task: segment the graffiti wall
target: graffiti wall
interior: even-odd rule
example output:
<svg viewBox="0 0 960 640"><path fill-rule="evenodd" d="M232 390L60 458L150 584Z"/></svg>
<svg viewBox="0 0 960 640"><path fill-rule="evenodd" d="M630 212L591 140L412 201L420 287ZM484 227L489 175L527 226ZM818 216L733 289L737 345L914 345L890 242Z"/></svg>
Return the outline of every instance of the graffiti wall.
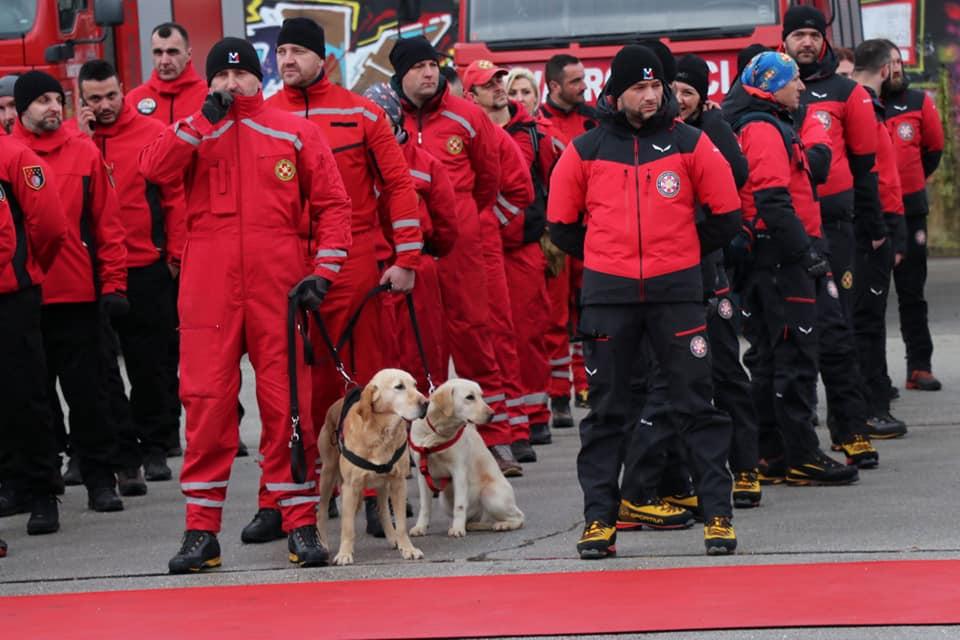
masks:
<svg viewBox="0 0 960 640"><path fill-rule="evenodd" d="M421 3L421 18L415 23L397 24L397 0L300 0L295 2L270 0L245 0L247 37L257 49L264 71L264 93L269 96L281 87L274 52L278 31L284 19L297 16L309 17L323 26L326 38L326 69L332 80L359 92L373 84L386 81L392 73L388 57L399 31L405 36L424 35L440 50L450 50L457 35L457 12L454 0L426 0Z"/></svg>

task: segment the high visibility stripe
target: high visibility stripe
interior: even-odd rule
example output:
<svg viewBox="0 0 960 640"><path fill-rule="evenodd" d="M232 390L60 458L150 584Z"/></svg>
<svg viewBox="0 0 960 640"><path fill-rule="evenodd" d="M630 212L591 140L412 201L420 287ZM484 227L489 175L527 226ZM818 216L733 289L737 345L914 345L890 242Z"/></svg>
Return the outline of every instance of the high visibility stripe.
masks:
<svg viewBox="0 0 960 640"><path fill-rule="evenodd" d="M343 250L329 249L320 249L315 253L315 258L330 257L347 257L347 252Z"/></svg>
<svg viewBox="0 0 960 640"><path fill-rule="evenodd" d="M181 483L181 488L183 491L202 490L207 489L226 488L228 485L228 481L218 481L214 482L189 482Z"/></svg>
<svg viewBox="0 0 960 640"><path fill-rule="evenodd" d="M199 147L201 140L191 135L180 129L178 124L175 129L175 133L177 137L195 147Z"/></svg>
<svg viewBox="0 0 960 640"><path fill-rule="evenodd" d="M213 508L222 508L224 504L224 501L211 500L203 498L187 497L185 503L199 506Z"/></svg>
<svg viewBox="0 0 960 640"><path fill-rule="evenodd" d="M262 134L279 139L291 142L296 150L300 151L303 145L299 138L294 134L273 129L260 124L247 117L239 122Z"/></svg>
<svg viewBox="0 0 960 640"><path fill-rule="evenodd" d="M362 107L355 107L351 108L312 108L307 112L301 110L292 112L293 114L301 117L306 115L310 116L317 115L352 115L361 114L368 119L374 122L377 122L377 115L374 113Z"/></svg>
<svg viewBox="0 0 960 640"><path fill-rule="evenodd" d="M302 504L319 502L320 497L316 495L312 496L296 496L284 499L278 500L278 505L283 506L292 506Z"/></svg>
<svg viewBox="0 0 960 640"><path fill-rule="evenodd" d="M204 136L204 139L216 139L220 137L228 130L234 125L234 121L230 120L224 125L218 129L214 130L210 135Z"/></svg>
<svg viewBox="0 0 960 640"><path fill-rule="evenodd" d="M421 224L419 219L403 219L392 222L393 229L410 228L419 228Z"/></svg>
<svg viewBox="0 0 960 640"><path fill-rule="evenodd" d="M552 144L557 151L561 152L567 147L561 141L554 137L552 137Z"/></svg>
<svg viewBox="0 0 960 640"><path fill-rule="evenodd" d="M512 204L500 193L498 193L497 198L497 202L507 209L511 213L516 216L520 213L520 209Z"/></svg>
<svg viewBox="0 0 960 640"><path fill-rule="evenodd" d="M568 371L563 372L557 371L551 371L551 377L556 378L560 378L570 380L572 380L572 374Z"/></svg>
<svg viewBox="0 0 960 640"><path fill-rule="evenodd" d="M528 417L524 415L525 416L519 416L509 419L509 425L515 425L522 424L530 422L529 421Z"/></svg>
<svg viewBox="0 0 960 640"><path fill-rule="evenodd" d="M493 212L502 226L506 226L509 222L509 220L503 212L499 208L495 203L492 208Z"/></svg>
<svg viewBox="0 0 960 640"><path fill-rule="evenodd" d="M476 132L470 123L466 119L459 115L447 110L443 110L441 115L455 121L463 126L468 132L471 138L476 137Z"/></svg>
<svg viewBox="0 0 960 640"><path fill-rule="evenodd" d="M567 356L557 359L553 359L549 361L549 365L554 366L569 365L572 361L572 356Z"/></svg>
<svg viewBox="0 0 960 640"><path fill-rule="evenodd" d="M413 169L410 169L410 175L413 177L418 178L428 183L432 182L432 177L430 174Z"/></svg>
<svg viewBox="0 0 960 640"><path fill-rule="evenodd" d="M490 396L484 397L484 402L489 404L504 401L506 398L505 394L501 393L502 394L497 394Z"/></svg>
<svg viewBox="0 0 960 640"><path fill-rule="evenodd" d="M499 422L506 421L510 418L509 417L508 415L504 413L505 414L497 414L491 419L490 423L495 423Z"/></svg>
<svg viewBox="0 0 960 640"><path fill-rule="evenodd" d="M525 401L523 397L517 397L519 398L514 398L506 400L506 405L509 409L509 407L514 407L523 405Z"/></svg>
<svg viewBox="0 0 960 640"><path fill-rule="evenodd" d="M316 487L316 481L309 481L304 483L266 483L265 486L268 491L274 491L278 492L308 490Z"/></svg>
<svg viewBox="0 0 960 640"><path fill-rule="evenodd" d="M528 394L525 399L527 405L532 405L547 404L549 401L549 394L545 392L540 392L538 393Z"/></svg>
<svg viewBox="0 0 960 640"><path fill-rule="evenodd" d="M422 242L415 242L413 243L403 243L396 245L395 249L397 253L404 252L413 251L417 251L421 250L424 246Z"/></svg>
<svg viewBox="0 0 960 640"><path fill-rule="evenodd" d="M341 266L337 264L324 263L320 263L316 266L320 267L325 268L334 272L335 273L339 273L341 270Z"/></svg>

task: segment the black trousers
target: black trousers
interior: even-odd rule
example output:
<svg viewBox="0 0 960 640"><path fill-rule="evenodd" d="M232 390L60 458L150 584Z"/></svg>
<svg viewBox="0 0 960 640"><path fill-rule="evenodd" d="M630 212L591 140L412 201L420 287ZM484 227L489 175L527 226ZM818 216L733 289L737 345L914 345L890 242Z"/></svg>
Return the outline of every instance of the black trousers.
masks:
<svg viewBox="0 0 960 640"><path fill-rule="evenodd" d="M933 346L928 323L928 307L925 297L924 290L927 277L927 215L906 216L907 234L907 250L904 259L894 271L894 280L897 291L901 332L906 347L907 377L914 370L931 371Z"/></svg>
<svg viewBox="0 0 960 640"><path fill-rule="evenodd" d="M857 256L858 283L855 289L854 325L859 366L863 379L862 390L867 412L871 416L888 412L890 407L889 393L890 381L888 374L886 351L886 323L885 319L893 264L893 250L890 240L875 250L859 250Z"/></svg>
<svg viewBox="0 0 960 640"><path fill-rule="evenodd" d="M100 309L96 302L43 305L41 316L44 347L47 360L48 384L50 388L58 380L69 410L70 439L72 454L79 456L80 471L88 489L115 485L115 476L117 443L114 423L104 399L106 395L103 389L106 377L102 343L104 336Z"/></svg>
<svg viewBox="0 0 960 640"><path fill-rule="evenodd" d="M690 456L690 463L696 477L697 489L706 517L731 515L731 479L726 467L730 438L730 419L713 406L709 348L706 336L705 315L702 302L584 306L580 322L580 333L600 338L584 342L585 363L590 387L591 411L580 425L581 447L577 460L578 476L584 495L584 514L587 521L600 520L611 524L615 522L621 496L619 482L620 468L624 466L624 494L652 499L656 497L669 439L679 433ZM648 340L668 387L667 400L671 409L669 418L647 426L635 412L630 392L630 383L636 361L641 357L644 340ZM641 431L641 437L634 438L632 432Z"/></svg>
<svg viewBox="0 0 960 640"><path fill-rule="evenodd" d="M817 243L821 250L828 256L834 280L838 286L839 302L849 326L853 327L853 290L856 282L855 261L857 244L853 223L843 219L823 220L824 238Z"/></svg>
<svg viewBox="0 0 960 640"><path fill-rule="evenodd" d="M50 405L47 393L48 383L47 363L41 329L41 294L38 286L15 292L0 295L0 404L0 446L3 451L2 481L4 485L31 492L35 495L54 494L57 487L59 472L59 459L51 422Z"/></svg>
<svg viewBox="0 0 960 640"><path fill-rule="evenodd" d="M147 266L128 269L128 295L131 311L125 316L114 320L113 325L117 332L130 385L129 401L132 418L143 454L166 452L171 421L169 365L169 348L170 334L176 331L175 311L172 306L173 282L166 263L161 260Z"/></svg>
<svg viewBox="0 0 960 640"><path fill-rule="evenodd" d="M777 458L785 454L788 465L804 464L820 447L812 422L816 383L818 340L815 284L798 263L777 265L779 249L771 239L759 238L755 247L755 265L747 276L743 289L743 331L750 345L743 359L751 374L751 391L759 433L759 456L768 459Z"/></svg>

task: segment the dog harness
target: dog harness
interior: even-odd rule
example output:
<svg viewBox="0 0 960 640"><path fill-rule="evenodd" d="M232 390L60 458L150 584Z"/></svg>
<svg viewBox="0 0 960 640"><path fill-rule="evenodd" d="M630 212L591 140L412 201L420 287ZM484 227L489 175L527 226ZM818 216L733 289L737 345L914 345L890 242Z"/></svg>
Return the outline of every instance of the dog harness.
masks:
<svg viewBox="0 0 960 640"><path fill-rule="evenodd" d="M349 462L362 469L380 474L386 474L390 472L405 452L407 445L406 441L396 450L390 460L384 464L372 463L349 450L345 445L344 428L345 419L351 407L359 401L362 393L362 387L355 387L346 392L338 424L338 440L341 453Z"/></svg>
<svg viewBox="0 0 960 640"><path fill-rule="evenodd" d="M439 487L429 472L428 465L428 455L440 452L450 448L457 443L465 431L466 423L459 426L453 438L441 444L431 447L420 447L414 444L412 437L412 433L407 435L410 448L420 455L420 459L418 468L435 497L447 487L451 478L449 477L439 478ZM430 422L429 418L426 418L426 424L434 433L438 433Z"/></svg>

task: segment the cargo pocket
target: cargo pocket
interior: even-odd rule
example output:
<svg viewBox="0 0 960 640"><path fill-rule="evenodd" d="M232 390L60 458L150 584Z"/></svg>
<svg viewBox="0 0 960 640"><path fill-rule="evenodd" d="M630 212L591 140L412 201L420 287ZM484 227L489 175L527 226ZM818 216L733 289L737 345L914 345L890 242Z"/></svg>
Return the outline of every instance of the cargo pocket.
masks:
<svg viewBox="0 0 960 640"><path fill-rule="evenodd" d="M223 362L222 329L221 325L203 326L194 326L180 325L180 381L179 388L181 398L212 398L221 396L225 387L222 372L228 367Z"/></svg>
<svg viewBox="0 0 960 640"><path fill-rule="evenodd" d="M224 159L218 159L212 161L209 167L209 185L211 213L221 216L231 216L237 214L237 191L239 187L236 174L236 165Z"/></svg>

